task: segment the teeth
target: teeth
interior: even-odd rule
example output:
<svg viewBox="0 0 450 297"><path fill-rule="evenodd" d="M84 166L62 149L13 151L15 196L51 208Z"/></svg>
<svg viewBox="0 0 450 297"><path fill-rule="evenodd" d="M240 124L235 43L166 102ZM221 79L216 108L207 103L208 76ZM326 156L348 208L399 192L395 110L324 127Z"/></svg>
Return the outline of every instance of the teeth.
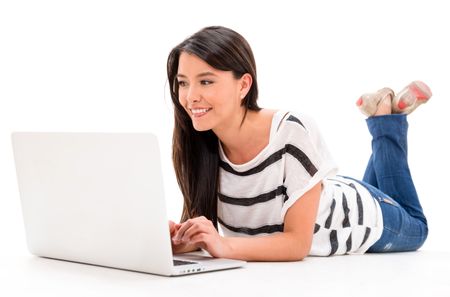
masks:
<svg viewBox="0 0 450 297"><path fill-rule="evenodd" d="M211 109L191 109L191 110L193 114L197 114L204 113L210 110Z"/></svg>

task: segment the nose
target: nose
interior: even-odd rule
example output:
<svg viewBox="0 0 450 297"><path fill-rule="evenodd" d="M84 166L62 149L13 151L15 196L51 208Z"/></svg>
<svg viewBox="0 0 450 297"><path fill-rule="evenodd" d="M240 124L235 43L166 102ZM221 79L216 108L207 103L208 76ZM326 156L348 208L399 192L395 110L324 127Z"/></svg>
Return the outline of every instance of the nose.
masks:
<svg viewBox="0 0 450 297"><path fill-rule="evenodd" d="M201 95L198 89L199 88L197 88L193 86L189 86L188 92L187 93L186 100L191 103L194 102L199 102L201 99Z"/></svg>

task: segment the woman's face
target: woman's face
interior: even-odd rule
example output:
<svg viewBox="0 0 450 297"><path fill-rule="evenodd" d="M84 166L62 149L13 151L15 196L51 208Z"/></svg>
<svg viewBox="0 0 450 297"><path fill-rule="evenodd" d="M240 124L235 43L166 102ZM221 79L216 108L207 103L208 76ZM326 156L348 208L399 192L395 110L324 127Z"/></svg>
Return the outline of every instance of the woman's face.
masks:
<svg viewBox="0 0 450 297"><path fill-rule="evenodd" d="M179 102L185 109L192 119L193 127L198 131L204 131L212 129L215 131L226 127L232 124L237 119L242 120L242 114L245 108L241 106L241 101L246 95L251 84L251 76L247 74L243 76L239 79L235 79L231 71L225 71L217 70L195 55L182 52L179 58L179 63L177 77L179 88Z"/></svg>

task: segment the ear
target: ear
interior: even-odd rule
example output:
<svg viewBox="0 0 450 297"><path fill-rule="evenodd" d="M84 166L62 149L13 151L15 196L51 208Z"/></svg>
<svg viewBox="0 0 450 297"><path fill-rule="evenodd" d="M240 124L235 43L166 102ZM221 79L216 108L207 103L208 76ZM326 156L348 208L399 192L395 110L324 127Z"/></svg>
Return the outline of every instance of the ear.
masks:
<svg viewBox="0 0 450 297"><path fill-rule="evenodd" d="M240 86L239 84L240 89L239 90L241 99L244 99L245 97L249 91L252 85L253 80L251 75L249 73L245 73L240 79Z"/></svg>

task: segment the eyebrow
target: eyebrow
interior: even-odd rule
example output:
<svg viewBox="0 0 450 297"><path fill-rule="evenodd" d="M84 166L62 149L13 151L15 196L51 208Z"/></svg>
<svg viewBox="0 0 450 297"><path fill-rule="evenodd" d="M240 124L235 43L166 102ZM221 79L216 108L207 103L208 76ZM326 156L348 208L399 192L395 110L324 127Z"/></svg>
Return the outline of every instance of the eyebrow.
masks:
<svg viewBox="0 0 450 297"><path fill-rule="evenodd" d="M199 78L207 76L218 76L212 72L206 71L208 72L203 72L197 75L196 77ZM177 74L176 77L179 78L187 78L187 76L183 74Z"/></svg>

